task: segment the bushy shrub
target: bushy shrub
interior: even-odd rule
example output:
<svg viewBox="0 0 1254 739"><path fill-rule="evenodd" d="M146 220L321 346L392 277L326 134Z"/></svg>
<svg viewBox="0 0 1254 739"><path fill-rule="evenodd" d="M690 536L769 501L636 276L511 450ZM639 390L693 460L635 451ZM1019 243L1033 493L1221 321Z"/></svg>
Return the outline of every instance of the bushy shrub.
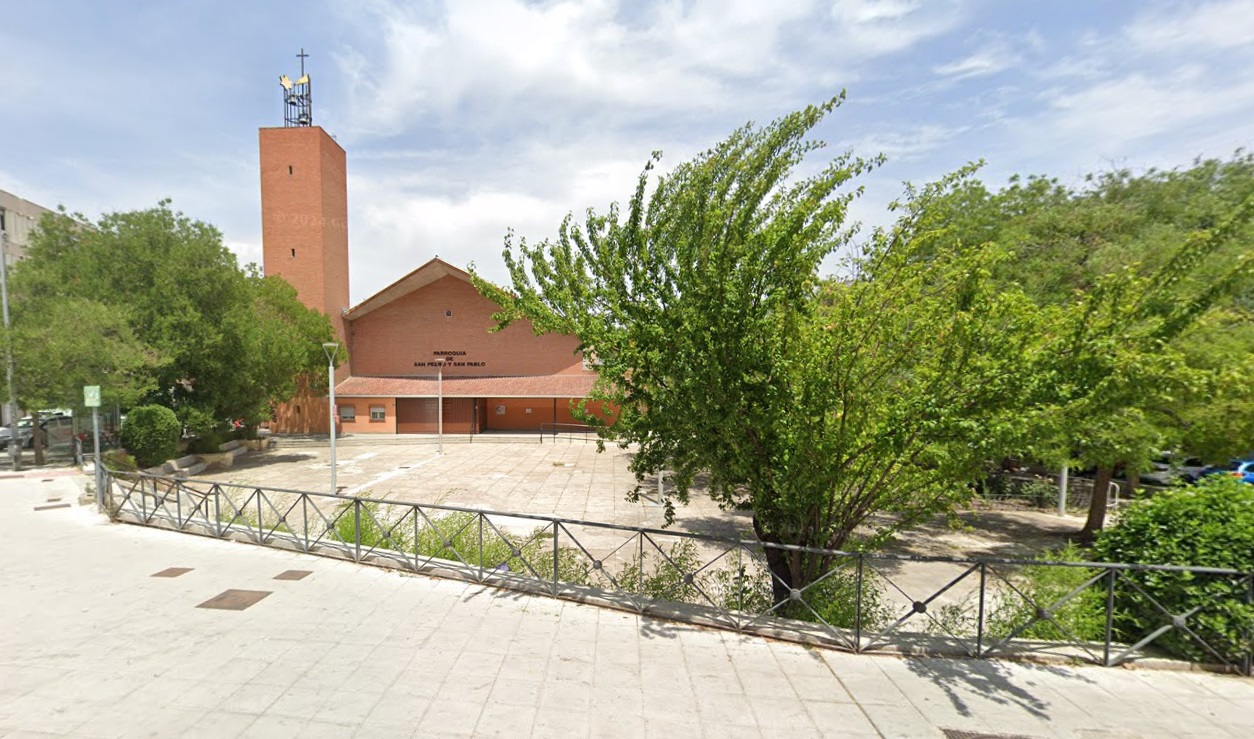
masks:
<svg viewBox="0 0 1254 739"><path fill-rule="evenodd" d="M146 468L161 464L175 456L181 432L181 425L173 411L162 406L150 405L131 409L121 435L123 446L133 455L140 466Z"/></svg>
<svg viewBox="0 0 1254 739"><path fill-rule="evenodd" d="M1101 534L1096 543L1096 553L1104 561L1143 564L1174 565L1231 569L1247 573L1254 572L1254 486L1226 476L1213 475L1192 486L1166 490L1148 499L1132 503L1113 526ZM1147 571L1123 573L1116 597L1116 626L1122 639L1135 640L1173 622L1172 615L1184 615L1184 625L1199 638L1195 639L1181 628L1172 628L1153 643L1178 656L1199 661L1236 660L1251 650L1250 634L1254 628L1254 607L1248 603L1249 582L1233 576Z"/></svg>
<svg viewBox="0 0 1254 739"><path fill-rule="evenodd" d="M1026 567L1008 576L1015 589L1003 588L989 609L987 617L987 633L994 638L1005 638L1014 634L1018 638L1060 641L1101 641L1105 633L1105 587L1102 579L1082 587L1102 572L1102 568L1092 568L1042 564ZM1084 562L1092 558L1073 544L1061 549L1043 553L1035 559L1043 562ZM1044 617L1038 609L1049 611L1049 618Z"/></svg>

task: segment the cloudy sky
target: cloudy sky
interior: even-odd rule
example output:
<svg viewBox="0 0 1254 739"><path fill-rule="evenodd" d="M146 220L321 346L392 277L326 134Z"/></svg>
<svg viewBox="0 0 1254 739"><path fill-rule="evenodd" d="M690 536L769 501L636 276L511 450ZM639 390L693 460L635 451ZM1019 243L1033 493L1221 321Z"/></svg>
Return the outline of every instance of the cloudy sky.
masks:
<svg viewBox="0 0 1254 739"><path fill-rule="evenodd" d="M664 164L682 162L746 121L764 122L847 89L848 101L816 133L839 150L888 155L888 164L869 177L855 214L868 226L885 222L884 205L900 194L902 181L926 181L982 157L986 181L1000 185L1012 172L1047 174L1075 183L1087 172L1114 167L1181 166L1200 156L1227 157L1254 139L1254 0L1217 0L1213 2L926 0L525 1L521 0L216 0L0 0L0 187L47 206L62 205L88 215L149 207L165 196L192 217L215 223L243 262L261 261L257 128L283 124L278 75L298 73L297 50L309 51L316 122L337 138L348 154L352 302L359 302L434 255L503 280L499 254L508 227L533 240L551 236L565 213L625 200L651 150L663 150Z"/></svg>

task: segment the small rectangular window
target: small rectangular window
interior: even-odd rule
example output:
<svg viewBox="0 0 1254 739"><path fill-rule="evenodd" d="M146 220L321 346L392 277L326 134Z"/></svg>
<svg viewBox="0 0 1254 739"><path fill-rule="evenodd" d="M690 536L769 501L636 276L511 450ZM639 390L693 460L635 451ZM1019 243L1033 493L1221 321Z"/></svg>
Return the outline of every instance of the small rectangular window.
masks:
<svg viewBox="0 0 1254 739"><path fill-rule="evenodd" d="M341 420L347 422L355 421L355 406L351 405L341 405L339 408L339 415Z"/></svg>
<svg viewBox="0 0 1254 739"><path fill-rule="evenodd" d="M294 257L296 256L296 251L293 247L291 250L291 256Z"/></svg>
<svg viewBox="0 0 1254 739"><path fill-rule="evenodd" d="M370 421L384 421L386 417L386 411L384 406L370 406Z"/></svg>
<svg viewBox="0 0 1254 739"><path fill-rule="evenodd" d="M289 168L289 175L292 175L293 173L293 166L289 165L288 170Z"/></svg>

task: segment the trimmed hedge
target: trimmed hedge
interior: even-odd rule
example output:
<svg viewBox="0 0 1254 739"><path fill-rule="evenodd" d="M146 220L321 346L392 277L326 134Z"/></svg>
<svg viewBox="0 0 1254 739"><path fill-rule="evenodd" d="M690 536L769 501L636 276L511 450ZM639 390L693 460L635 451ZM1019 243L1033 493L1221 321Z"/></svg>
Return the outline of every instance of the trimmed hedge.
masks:
<svg viewBox="0 0 1254 739"><path fill-rule="evenodd" d="M122 444L135 458L140 467L147 468L161 464L177 455L177 447L182 427L173 411L163 406L149 405L131 409L121 435Z"/></svg>

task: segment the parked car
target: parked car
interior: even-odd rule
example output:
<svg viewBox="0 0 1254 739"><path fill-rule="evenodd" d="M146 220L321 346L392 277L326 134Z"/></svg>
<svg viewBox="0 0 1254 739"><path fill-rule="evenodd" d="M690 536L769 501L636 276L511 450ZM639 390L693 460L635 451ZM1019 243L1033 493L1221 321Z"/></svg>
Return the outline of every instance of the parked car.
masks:
<svg viewBox="0 0 1254 739"><path fill-rule="evenodd" d="M52 448L71 444L73 439L73 417L68 415L55 415L50 417L41 419L40 427L44 432L44 443L46 448ZM24 417L18 421L18 443L24 448L30 449L34 447L33 422L32 417ZM11 435L11 429L6 426L0 429L0 450L7 450Z"/></svg>
<svg viewBox="0 0 1254 739"><path fill-rule="evenodd" d="M1242 459L1232 459L1227 464L1207 466L1200 475L1203 477L1216 474L1243 478L1243 482L1254 483L1254 458L1249 457Z"/></svg>
<svg viewBox="0 0 1254 739"><path fill-rule="evenodd" d="M17 424L17 437L19 440L19 444L23 447L27 446L31 438L32 421L30 417L26 417L19 420ZM7 450L12 434L12 429L8 426L0 427L0 450Z"/></svg>
<svg viewBox="0 0 1254 739"><path fill-rule="evenodd" d="M1140 479L1142 483L1155 484L1165 486L1180 484L1191 484L1195 482L1206 473L1207 467L1200 459L1188 458L1178 461L1169 456L1164 456L1153 462L1151 470L1141 474Z"/></svg>

